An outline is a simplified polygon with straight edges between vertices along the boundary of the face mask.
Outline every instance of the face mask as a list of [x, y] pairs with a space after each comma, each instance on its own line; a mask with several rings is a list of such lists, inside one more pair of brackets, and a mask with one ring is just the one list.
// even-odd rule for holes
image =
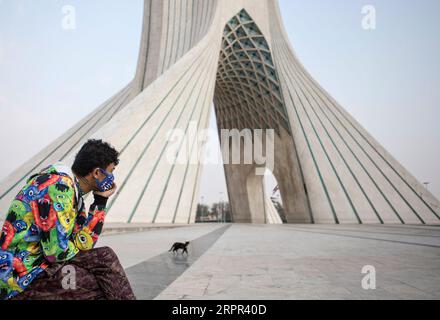
[[98, 169], [106, 176], [102, 181], [100, 181], [96, 178], [95, 177], [95, 181], [99, 191], [101, 192], [105, 192], [111, 189], [112, 189], [114, 182], [114, 175], [102, 169]]

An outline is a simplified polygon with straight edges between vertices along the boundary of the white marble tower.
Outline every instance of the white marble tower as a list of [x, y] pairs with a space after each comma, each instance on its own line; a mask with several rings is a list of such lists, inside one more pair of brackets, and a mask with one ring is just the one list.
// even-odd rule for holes
[[[121, 162], [116, 172], [120, 191], [111, 199], [107, 221], [138, 223], [194, 223], [202, 164], [174, 164], [166, 161], [167, 135], [173, 128], [188, 131], [191, 123], [196, 122], [201, 130], [208, 127], [211, 107], [214, 100], [219, 129], [275, 129], [275, 158], [273, 172], [279, 184], [288, 223], [382, 223], [439, 224], [440, 202], [404, 168], [309, 75], [297, 58], [284, 29], [277, 0], [145, 0], [143, 29], [137, 71], [133, 80], [97, 109], [10, 175], [0, 183], [0, 213], [4, 215], [12, 199], [31, 174], [48, 165], [61, 160], [71, 165], [76, 152], [88, 138], [98, 138], [109, 142], [121, 151]], [[227, 185], [234, 222], [271, 223], [281, 222], [264, 192], [262, 177], [255, 175], [256, 164], [246, 165], [225, 165]], [[203, 149], [200, 141], [194, 140], [178, 149], [179, 154], [189, 145], [189, 151]]]

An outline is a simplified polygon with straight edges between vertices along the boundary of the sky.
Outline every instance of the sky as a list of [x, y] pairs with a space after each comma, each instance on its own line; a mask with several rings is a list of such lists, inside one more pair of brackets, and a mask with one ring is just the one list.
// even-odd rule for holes
[[[428, 188], [440, 198], [440, 132], [438, 125], [440, 114], [440, 20], [437, 16], [440, 11], [440, 1], [436, 0], [331, 0], [278, 0], [288, 35], [299, 58], [315, 79], [421, 182], [430, 182]], [[131, 80], [136, 68], [142, 22], [143, 0], [0, 0], [0, 179], [29, 159], [89, 113]], [[224, 198], [226, 190], [222, 165], [204, 167], [200, 196], [208, 204]], [[362, 29], [362, 7], [372, 4], [376, 10], [376, 30]], [[72, 5], [76, 11], [76, 30], [63, 29], [63, 7]], [[276, 183], [273, 179], [268, 179], [267, 187], [270, 191]], [[215, 137], [209, 141], [212, 149], [218, 142]], [[211, 127], [215, 129], [215, 118], [212, 112]]]

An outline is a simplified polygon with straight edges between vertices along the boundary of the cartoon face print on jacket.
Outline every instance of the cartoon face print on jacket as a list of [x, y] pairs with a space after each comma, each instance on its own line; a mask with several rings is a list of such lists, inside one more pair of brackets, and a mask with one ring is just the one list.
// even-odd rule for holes
[[87, 227], [82, 230], [76, 234], [74, 241], [76, 246], [81, 250], [89, 250], [93, 248], [94, 241], [92, 237], [92, 233]]
[[9, 252], [1, 250], [0, 251], [0, 280], [7, 280], [11, 275], [11, 273], [13, 269], [13, 255]]
[[36, 201], [43, 198], [47, 194], [48, 190], [47, 187], [55, 183], [59, 178], [59, 176], [50, 174], [46, 174], [39, 176], [34, 180], [29, 181], [29, 186], [23, 191], [24, 197], [28, 201], [26, 202]]
[[50, 198], [53, 202], [56, 208], [57, 212], [70, 211], [72, 208], [72, 200], [74, 196], [74, 190], [67, 182], [63, 180], [66, 178], [61, 178], [61, 180], [55, 184], [48, 187], [48, 191]]
[[32, 223], [29, 228], [27, 232], [24, 237], [24, 240], [29, 243], [32, 242], [38, 242], [40, 239], [40, 230], [36, 225]]
[[24, 250], [18, 253], [18, 254], [14, 260], [14, 268], [19, 275], [20, 277], [29, 270], [36, 266], [37, 266], [43, 262], [44, 258], [40, 255], [32, 255], [31, 252], [27, 251], [28, 250]]
[[58, 240], [57, 232], [56, 228], [55, 228], [48, 232], [44, 232], [44, 230], [41, 234], [41, 245], [46, 257], [47, 258], [51, 256], [55, 256], [57, 252], [58, 248], [57, 242]]
[[0, 245], [3, 250], [7, 250], [10, 246], [15, 244], [19, 241], [24, 237], [26, 233], [27, 225], [24, 221], [20, 220], [10, 221], [6, 220], [4, 224], [0, 238]]
[[17, 219], [20, 220], [25, 220], [27, 223], [26, 219], [28, 219], [29, 215], [32, 211], [30, 206], [25, 202], [16, 199], [14, 200], [13, 200], [9, 208], [9, 212], [14, 212]]
[[42, 198], [46, 195], [47, 191], [47, 189], [44, 189], [40, 190], [35, 186], [31, 186], [24, 190], [24, 197], [27, 202], [35, 201], [40, 199]]
[[59, 247], [63, 250], [66, 250], [68, 246], [69, 240], [69, 235], [66, 230], [58, 220], [56, 223], [57, 234], [58, 242]]
[[36, 278], [36, 276], [42, 272], [42, 269], [38, 267], [36, 268], [26, 275], [22, 277], [18, 280], [18, 284], [23, 291], [32, 281], [32, 280]]
[[37, 242], [32, 242], [28, 243], [24, 242], [17, 246], [18, 248], [18, 252], [24, 251], [28, 251], [31, 255], [40, 255], [42, 250], [39, 241]]
[[6, 220], [2, 228], [2, 232], [0, 236], [0, 249], [5, 250], [10, 246], [15, 235], [15, 231], [14, 227], [10, 221]]
[[[66, 238], [62, 239], [62, 237], [57, 233], [57, 229], [55, 228], [47, 232], [41, 232], [41, 246], [44, 252], [45, 258], [49, 263], [53, 263], [56, 261], [62, 261], [71, 259], [78, 251], [74, 244]], [[62, 241], [62, 243], [59, 242]]]
[[59, 176], [54, 174], [47, 173], [37, 177], [34, 182], [33, 185], [37, 187], [39, 191], [46, 189], [47, 189], [47, 187], [54, 184], [59, 180]]
[[24, 231], [28, 228], [28, 224], [27, 222], [30, 218], [29, 213], [30, 215], [31, 211], [30, 206], [25, 203], [18, 201], [13, 201], [13, 202], [10, 207], [7, 219], [14, 227], [16, 234], [18, 234]]
[[0, 236], [0, 248], [5, 250], [11, 245], [15, 236], [14, 243], [18, 242], [21, 238], [25, 236], [25, 230], [27, 229], [28, 225], [26, 221], [31, 213], [30, 208], [27, 204], [17, 200], [14, 200], [11, 204], [8, 213], [7, 217], [2, 229], [2, 233]]
[[81, 250], [88, 250], [92, 249], [102, 231], [103, 223], [105, 215], [105, 211], [96, 210], [93, 218], [88, 221], [88, 227], [85, 227], [77, 233], [74, 239], [75, 245]]
[[31, 205], [36, 225], [43, 231], [48, 231], [54, 227], [57, 217], [57, 213], [51, 203], [52, 202], [47, 197], [31, 202]]
[[26, 274], [28, 270], [27, 269], [22, 260], [17, 257], [14, 257], [13, 259], [13, 263], [14, 273], [19, 274], [17, 275], [22, 276]]
[[48, 192], [49, 196], [53, 203], [53, 207], [57, 213], [58, 219], [64, 229], [65, 233], [70, 233], [74, 226], [74, 221], [76, 214], [75, 209], [74, 211], [72, 200], [74, 196], [74, 189], [67, 184], [67, 182], [61, 181], [53, 185], [48, 188]]

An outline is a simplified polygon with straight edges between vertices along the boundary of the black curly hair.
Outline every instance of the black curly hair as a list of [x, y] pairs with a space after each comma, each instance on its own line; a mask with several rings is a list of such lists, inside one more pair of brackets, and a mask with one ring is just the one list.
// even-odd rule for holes
[[118, 166], [119, 162], [119, 152], [113, 148], [110, 144], [101, 140], [96, 140], [92, 139], [87, 141], [83, 146], [76, 156], [74, 162], [72, 166], [72, 171], [77, 175], [81, 177], [85, 177], [90, 173], [96, 168], [106, 169], [109, 165], [113, 163]]

